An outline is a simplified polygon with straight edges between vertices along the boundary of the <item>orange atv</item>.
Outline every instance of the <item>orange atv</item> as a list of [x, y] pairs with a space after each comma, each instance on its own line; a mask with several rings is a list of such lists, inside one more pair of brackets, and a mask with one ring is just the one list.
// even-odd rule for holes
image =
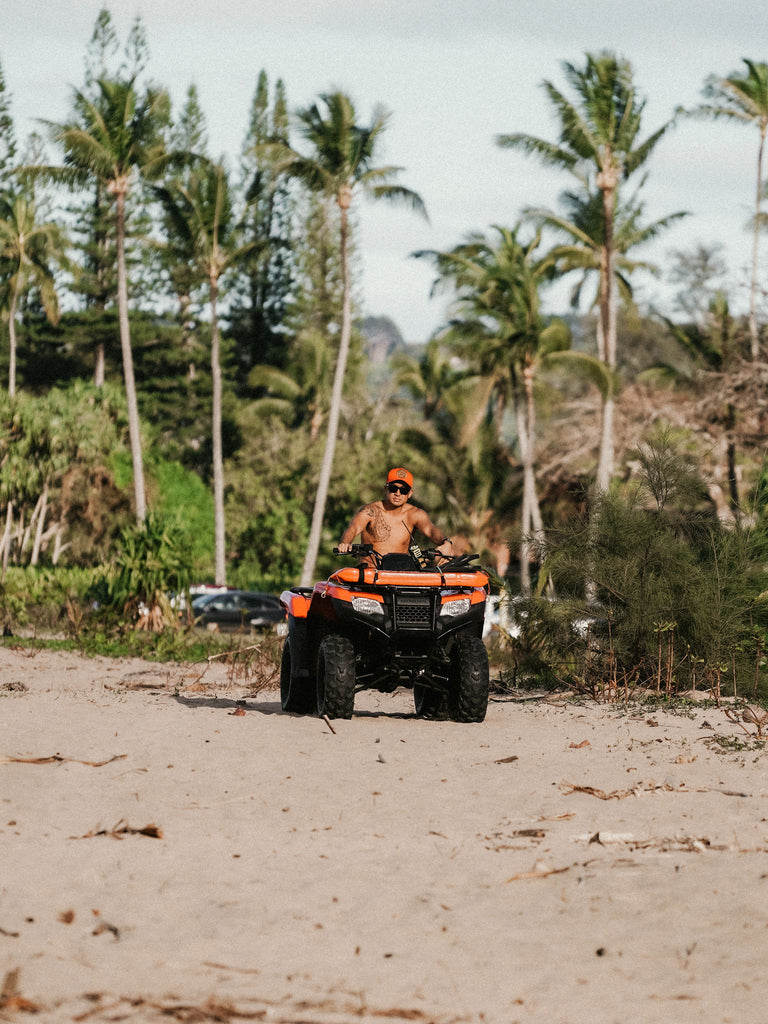
[[402, 686], [413, 690], [417, 715], [463, 722], [482, 722], [486, 713], [489, 689], [488, 655], [481, 636], [489, 582], [487, 573], [471, 564], [478, 555], [447, 557], [432, 549], [418, 559], [409, 555], [380, 555], [369, 545], [353, 545], [351, 556], [367, 560], [358, 566], [341, 568], [311, 588], [294, 587], [281, 593], [280, 600], [287, 611], [289, 630], [284, 647], [281, 670], [281, 704], [284, 711], [348, 719], [352, 717], [356, 692], [369, 688], [389, 693]]

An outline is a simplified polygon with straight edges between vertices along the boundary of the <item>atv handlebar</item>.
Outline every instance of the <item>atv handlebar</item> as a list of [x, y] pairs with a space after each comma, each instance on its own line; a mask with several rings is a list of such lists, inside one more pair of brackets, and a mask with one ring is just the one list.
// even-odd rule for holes
[[351, 557], [364, 557], [370, 555], [375, 554], [373, 545], [367, 544], [352, 544], [350, 552], [341, 552], [337, 546], [332, 549], [334, 555], [341, 555], [345, 554]]
[[[479, 557], [479, 553], [468, 553], [460, 555], [445, 555], [436, 548], [424, 549], [423, 554], [428, 561], [432, 563], [432, 567], [437, 568], [441, 571], [463, 571], [473, 567], [471, 563]], [[369, 557], [373, 558], [376, 567], [380, 567], [382, 555], [370, 544], [352, 544], [350, 552], [340, 552], [338, 547], [333, 548], [333, 555], [342, 555], [346, 554], [354, 558], [362, 558]]]

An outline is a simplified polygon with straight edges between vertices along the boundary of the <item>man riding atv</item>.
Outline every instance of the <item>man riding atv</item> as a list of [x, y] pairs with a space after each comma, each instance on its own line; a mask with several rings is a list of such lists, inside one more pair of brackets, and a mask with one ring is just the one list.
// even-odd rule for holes
[[[339, 554], [352, 552], [352, 543], [359, 534], [362, 543], [371, 545], [381, 558], [381, 568], [392, 569], [408, 569], [414, 566], [413, 556], [419, 558], [419, 551], [413, 538], [414, 532], [418, 530], [433, 542], [440, 554], [449, 557], [453, 542], [437, 527], [433, 524], [424, 510], [409, 503], [413, 488], [413, 476], [409, 470], [397, 466], [387, 473], [383, 500], [374, 501], [364, 506], [357, 512], [344, 532], [338, 545]], [[365, 558], [365, 564], [374, 564], [372, 556]]]
[[[360, 560], [357, 566], [340, 567], [312, 587], [294, 587], [282, 592], [280, 600], [286, 610], [289, 628], [281, 664], [281, 705], [284, 711], [302, 714], [312, 711], [330, 718], [352, 718], [356, 692], [373, 689], [390, 694], [399, 687], [412, 688], [416, 715], [437, 719], [450, 718], [460, 722], [483, 722], [490, 692], [488, 657], [482, 638], [485, 604], [490, 587], [488, 574], [473, 563], [477, 554], [450, 555], [433, 547], [422, 552], [412, 538], [416, 529], [444, 548], [453, 546], [423, 511], [408, 503], [414, 481], [410, 472], [398, 466], [389, 471], [384, 499], [365, 506], [353, 518], [334, 553], [349, 554]], [[361, 533], [364, 544], [351, 543]]]

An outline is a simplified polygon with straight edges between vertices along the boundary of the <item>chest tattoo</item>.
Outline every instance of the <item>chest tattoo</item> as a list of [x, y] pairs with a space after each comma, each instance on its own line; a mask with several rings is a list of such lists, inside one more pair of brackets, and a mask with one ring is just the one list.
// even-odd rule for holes
[[386, 514], [379, 505], [373, 504], [369, 509], [371, 517], [367, 525], [367, 531], [374, 542], [386, 541], [392, 537], [394, 531], [409, 533], [408, 529], [404, 521], [404, 516], [400, 515], [394, 517]]

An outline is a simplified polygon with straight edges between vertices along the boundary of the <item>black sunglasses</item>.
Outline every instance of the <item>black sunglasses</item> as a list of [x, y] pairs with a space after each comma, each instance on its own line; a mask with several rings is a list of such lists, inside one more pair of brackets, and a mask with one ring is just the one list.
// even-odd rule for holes
[[409, 494], [410, 488], [405, 484], [401, 484], [394, 482], [387, 484], [387, 490], [391, 493]]

